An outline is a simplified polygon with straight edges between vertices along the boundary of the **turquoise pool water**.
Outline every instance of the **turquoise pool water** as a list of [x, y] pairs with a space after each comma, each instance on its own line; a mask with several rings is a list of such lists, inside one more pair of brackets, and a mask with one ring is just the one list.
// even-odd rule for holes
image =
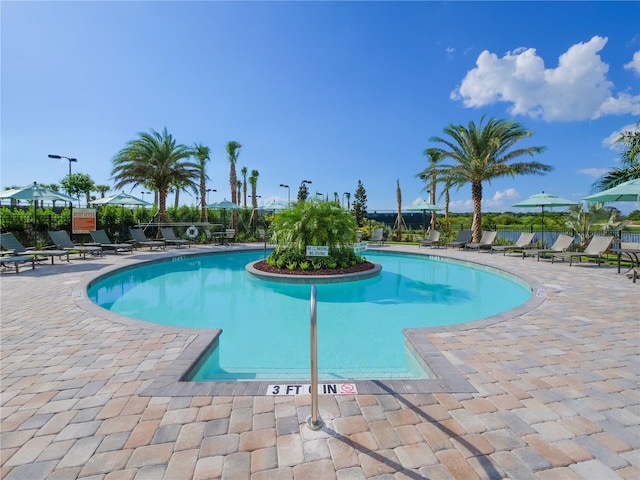
[[[111, 311], [125, 316], [157, 323], [185, 327], [223, 329], [218, 345], [193, 380], [303, 379], [309, 376], [310, 286], [271, 282], [250, 278], [245, 270], [246, 263], [263, 258], [263, 252], [236, 252], [230, 253], [179, 257], [118, 272], [89, 286], [88, 296], [95, 303]], [[406, 349], [402, 329], [448, 325], [481, 319], [513, 308], [527, 301], [532, 290], [524, 283], [490, 270], [433, 257], [368, 251], [365, 257], [384, 266], [380, 276], [367, 280], [329, 285], [317, 284], [318, 356], [320, 380], [344, 379], [425, 378], [425, 373]]]

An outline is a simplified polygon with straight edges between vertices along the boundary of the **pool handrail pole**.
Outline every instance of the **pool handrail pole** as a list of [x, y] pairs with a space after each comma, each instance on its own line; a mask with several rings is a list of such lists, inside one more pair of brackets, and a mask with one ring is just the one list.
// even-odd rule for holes
[[322, 421], [319, 417], [318, 406], [318, 387], [317, 352], [317, 315], [316, 286], [311, 286], [310, 312], [311, 330], [311, 396], [311, 415], [308, 421], [308, 426], [313, 430], [317, 430], [321, 429], [323, 425]]

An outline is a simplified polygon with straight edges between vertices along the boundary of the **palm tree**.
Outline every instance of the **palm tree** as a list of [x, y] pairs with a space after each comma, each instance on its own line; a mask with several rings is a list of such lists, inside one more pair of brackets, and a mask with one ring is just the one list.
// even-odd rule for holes
[[236, 196], [237, 200], [237, 204], [240, 205], [241, 203], [241, 192], [243, 183], [239, 180], [237, 180], [237, 194]]
[[349, 192], [345, 192], [345, 193], [347, 200], [347, 210], [350, 210], [350, 201], [351, 193]]
[[[251, 186], [252, 209], [252, 223], [256, 215], [256, 211], [258, 207], [257, 200], [257, 183], [259, 175], [258, 170], [252, 170], [250, 176], [248, 180]], [[246, 197], [246, 187], [245, 189], [245, 199]]]
[[[430, 193], [430, 203], [435, 204], [436, 202], [436, 184], [439, 179], [436, 172], [436, 166], [444, 157], [438, 149], [428, 148], [423, 152], [429, 159], [430, 164], [428, 168], [419, 173], [417, 176], [427, 182], [428, 180], [428, 189], [425, 185], [425, 190]], [[431, 211], [431, 224], [430, 228], [435, 231], [436, 227], [436, 211]]]
[[138, 133], [139, 138], [127, 142], [125, 147], [114, 156], [112, 173], [115, 184], [114, 189], [118, 190], [129, 184], [134, 186], [141, 185], [147, 185], [159, 193], [159, 222], [164, 223], [168, 221], [166, 209], [166, 199], [168, 191], [172, 186], [179, 185], [194, 184], [199, 175], [198, 165], [187, 160], [192, 156], [192, 150], [185, 145], [177, 144], [174, 138], [167, 131], [166, 126], [161, 133], [154, 131]]
[[636, 125], [636, 130], [623, 131], [615, 143], [623, 146], [623, 150], [620, 156], [620, 168], [614, 168], [598, 179], [592, 186], [593, 191], [600, 191], [608, 189], [629, 180], [640, 178], [640, 120]]
[[96, 192], [100, 193], [101, 197], [101, 198], [105, 198], [105, 194], [112, 189], [111, 188], [111, 187], [107, 185], [95, 185], [94, 188]]
[[518, 141], [532, 136], [534, 132], [526, 129], [517, 122], [492, 118], [484, 125], [484, 115], [477, 126], [472, 120], [467, 126], [450, 124], [443, 132], [452, 138], [448, 139], [435, 136], [430, 141], [441, 143], [448, 147], [432, 149], [444, 158], [448, 158], [457, 163], [436, 167], [436, 174], [447, 178], [451, 186], [461, 187], [467, 183], [471, 183], [474, 216], [472, 229], [473, 233], [472, 237], [473, 241], [479, 241], [482, 231], [482, 213], [481, 209], [483, 182], [502, 177], [530, 174], [542, 174], [549, 171], [554, 167], [537, 162], [528, 162], [508, 163], [524, 154], [531, 155], [544, 152], [546, 147], [530, 147], [511, 149]]
[[243, 178], [243, 204], [244, 208], [247, 208], [247, 176], [248, 170], [246, 166], [241, 167], [241, 174]]
[[[237, 204], [237, 183], [236, 164], [239, 153], [239, 149], [242, 147], [240, 143], [235, 141], [229, 141], [226, 146], [226, 150], [230, 166], [229, 185], [230, 183], [231, 199], [232, 203]], [[234, 209], [232, 216], [232, 228], [235, 228], [237, 221], [237, 211]]]
[[396, 239], [398, 242], [402, 242], [402, 222], [403, 222], [401, 210], [402, 206], [402, 197], [399, 178], [397, 180], [397, 190], [396, 188], [397, 205], [398, 211], [396, 221], [397, 228]]
[[201, 221], [206, 223], [207, 219], [208, 211], [206, 207], [206, 182], [209, 178], [206, 173], [206, 165], [210, 160], [210, 148], [201, 144], [196, 144], [194, 147], [194, 156], [197, 158], [198, 162], [200, 178], [199, 185], [199, 193], [201, 208]]

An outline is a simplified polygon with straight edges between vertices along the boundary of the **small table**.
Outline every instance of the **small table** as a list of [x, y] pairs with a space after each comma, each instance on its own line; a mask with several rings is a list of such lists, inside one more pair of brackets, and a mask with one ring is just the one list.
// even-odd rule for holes
[[619, 274], [621, 271], [621, 258], [622, 254], [627, 254], [630, 259], [632, 264], [628, 271], [633, 269], [636, 267], [640, 267], [640, 249], [613, 248], [610, 250], [617, 255], [617, 270]]

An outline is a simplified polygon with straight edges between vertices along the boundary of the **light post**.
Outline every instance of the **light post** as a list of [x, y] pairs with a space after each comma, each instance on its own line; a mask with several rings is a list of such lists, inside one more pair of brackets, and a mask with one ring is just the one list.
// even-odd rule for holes
[[299, 189], [298, 197], [300, 200], [300, 193], [304, 190], [307, 195], [305, 195], [305, 199], [307, 198], [308, 194], [308, 190], [306, 187], [307, 184], [312, 184], [312, 181], [306, 180], [302, 180]]
[[209, 203], [209, 199], [208, 201], [209, 193], [210, 192], [217, 192], [217, 190], [215, 189], [206, 189], [206, 200], [207, 206]]
[[323, 193], [317, 192], [315, 194], [317, 200], [319, 196], [322, 197]]
[[285, 188], [287, 188], [288, 192], [288, 206], [290, 206], [290, 186], [285, 184], [281, 184], [278, 186]]
[[141, 193], [143, 202], [144, 200], [144, 196], [145, 194], [149, 194], [152, 192], [147, 192], [143, 191]]
[[49, 154], [48, 157], [54, 159], [67, 159], [69, 162], [69, 174], [70, 176], [72, 172], [71, 163], [73, 162], [77, 162], [79, 161], [75, 158], [71, 158], [69, 157], [52, 154]]

